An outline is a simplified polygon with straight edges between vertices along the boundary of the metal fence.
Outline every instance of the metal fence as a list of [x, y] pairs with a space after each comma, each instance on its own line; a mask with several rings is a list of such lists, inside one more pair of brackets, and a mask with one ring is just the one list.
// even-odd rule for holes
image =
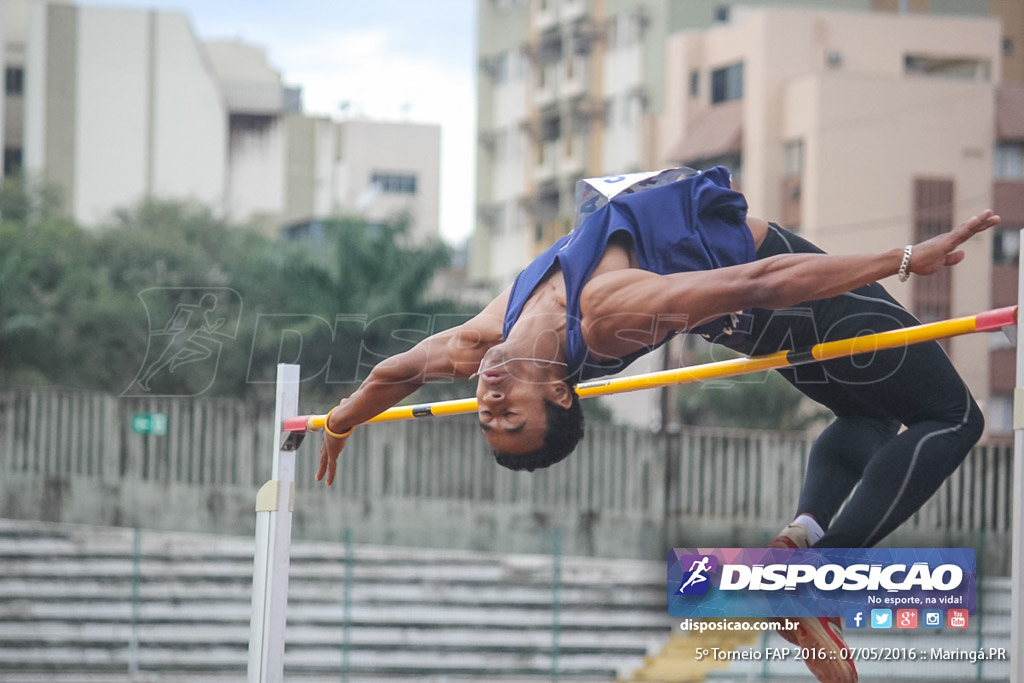
[[[335, 493], [348, 501], [431, 500], [523, 506], [574, 513], [622, 514], [656, 522], [678, 515], [690, 520], [773, 523], [787, 519], [798, 493], [811, 439], [805, 434], [690, 428], [682, 433], [662, 436], [630, 426], [591, 425], [576, 454], [557, 466], [529, 475], [494, 466], [473, 418], [463, 416], [358, 428], [341, 457]], [[85, 479], [106, 482], [147, 482], [180, 490], [255, 489], [266, 479], [275, 438], [272, 405], [202, 398], [120, 398], [92, 392], [51, 389], [0, 390], [0, 472], [24, 477]], [[906, 527], [947, 533], [1010, 532], [1012, 446], [981, 444]], [[318, 460], [314, 434], [302, 449], [310, 452], [297, 463], [296, 479], [299, 490], [311, 490]], [[166, 416], [166, 432], [145, 434], [133, 429], [135, 416], [155, 414]]]

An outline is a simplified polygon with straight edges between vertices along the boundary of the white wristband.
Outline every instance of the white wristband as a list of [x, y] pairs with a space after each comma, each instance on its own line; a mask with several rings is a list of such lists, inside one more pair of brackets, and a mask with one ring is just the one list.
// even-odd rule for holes
[[908, 269], [912, 253], [912, 245], [907, 245], [904, 249], [903, 258], [898, 273], [898, 278], [900, 282], [905, 282], [910, 278], [910, 273]]

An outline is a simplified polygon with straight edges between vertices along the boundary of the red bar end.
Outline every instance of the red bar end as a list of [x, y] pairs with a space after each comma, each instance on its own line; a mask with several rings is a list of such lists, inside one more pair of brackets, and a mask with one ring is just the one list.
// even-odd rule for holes
[[283, 422], [282, 431], [289, 432], [307, 432], [307, 422], [308, 416], [294, 416], [296, 417], [286, 418]]
[[979, 313], [975, 317], [975, 330], [979, 332], [986, 331], [994, 331], [1017, 323], [1017, 306], [1011, 306]]

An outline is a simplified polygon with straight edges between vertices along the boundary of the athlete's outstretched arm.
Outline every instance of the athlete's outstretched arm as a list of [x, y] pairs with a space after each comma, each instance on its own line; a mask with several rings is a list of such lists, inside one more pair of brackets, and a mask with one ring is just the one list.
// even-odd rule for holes
[[[725, 314], [749, 308], [780, 309], [805, 301], [832, 297], [898, 273], [904, 257], [903, 247], [879, 253], [856, 255], [784, 254], [745, 264], [712, 270], [660, 275], [635, 269], [613, 271], [596, 276], [585, 287], [582, 294], [583, 331], [589, 348], [601, 356], [618, 357], [661, 340], [672, 331], [689, 329]], [[973, 236], [998, 224], [1000, 219], [988, 209], [948, 232], [915, 245], [908, 266], [909, 273], [928, 275], [964, 260], [964, 253], [958, 248]]]
[[[418, 343], [410, 350], [386, 359], [373, 368], [369, 375], [354, 392], [331, 411], [323, 437], [320, 462], [316, 477], [317, 482], [325, 478], [328, 485], [332, 485], [336, 474], [337, 460], [346, 443], [351, 429], [399, 403], [427, 382], [469, 377], [477, 369], [485, 351], [501, 341], [502, 314], [507, 303], [508, 289], [479, 314], [462, 325], [438, 333]], [[344, 436], [340, 438], [329, 435], [327, 431]]]

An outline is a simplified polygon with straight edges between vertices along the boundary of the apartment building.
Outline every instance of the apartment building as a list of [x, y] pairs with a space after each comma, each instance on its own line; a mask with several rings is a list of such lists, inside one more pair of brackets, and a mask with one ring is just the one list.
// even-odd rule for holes
[[[1004, 229], [969, 246], [971, 268], [890, 288], [925, 321], [966, 315], [1016, 299], [1016, 234], [1020, 227], [1021, 96], [1017, 88], [1024, 68], [1024, 4], [1012, 2], [877, 1], [858, 3], [755, 2], [738, 4], [696, 1], [675, 3], [568, 0], [480, 0], [480, 128], [478, 224], [473, 243], [474, 275], [507, 282], [532, 255], [571, 226], [575, 179], [678, 165], [727, 165], [757, 214], [783, 223], [838, 253], [916, 241], [991, 205], [1005, 217]], [[985, 408], [992, 433], [1010, 431], [1012, 355], [993, 335], [951, 339], [945, 344]], [[655, 413], [654, 398], [636, 414]]]
[[[721, 162], [731, 168], [754, 213], [776, 219], [833, 253], [854, 253], [920, 241], [992, 205], [993, 133], [997, 86], [1000, 76], [1000, 26], [998, 18], [784, 9], [760, 9], [736, 14], [730, 22], [701, 32], [679, 34], [669, 39], [670, 82], [688, 83], [687, 89], [675, 89], [661, 121], [665, 153], [659, 164], [704, 167]], [[992, 302], [991, 288], [977, 284], [992, 282], [991, 234], [966, 244], [970, 266], [901, 284], [892, 279], [888, 289], [926, 322], [985, 310]], [[986, 336], [970, 336], [944, 342], [976, 395], [989, 396]]]
[[376, 221], [401, 214], [409, 217], [414, 240], [439, 238], [440, 129], [438, 125], [308, 117], [301, 109], [301, 88], [287, 86], [262, 47], [238, 41], [203, 42], [196, 37], [187, 15], [177, 12], [74, 5], [60, 0], [4, 0], [0, 5], [0, 58], [6, 77], [1, 127], [4, 175], [24, 172], [59, 187], [67, 214], [85, 226], [101, 223], [114, 211], [147, 198], [196, 200], [231, 220], [252, 224], [271, 236], [337, 213], [358, 213]]
[[[576, 179], [652, 169], [662, 143], [657, 137], [656, 116], [664, 111], [669, 88], [668, 36], [728, 21], [729, 4], [707, 0], [478, 0], [478, 85], [477, 226], [471, 247], [471, 277], [505, 283], [536, 253], [571, 226]], [[871, 0], [834, 0], [834, 7], [868, 9]], [[794, 0], [786, 4], [804, 7], [820, 6], [819, 2]], [[753, 0], [748, 5], [768, 5], [772, 2]]]

